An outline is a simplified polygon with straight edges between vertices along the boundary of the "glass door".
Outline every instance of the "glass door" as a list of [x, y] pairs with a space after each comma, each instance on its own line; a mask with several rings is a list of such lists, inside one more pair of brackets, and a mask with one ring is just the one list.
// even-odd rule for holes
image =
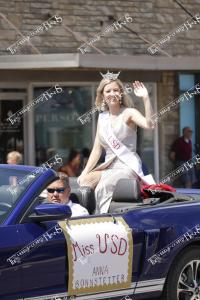
[[[62, 92], [52, 97], [52, 98], [37, 106], [34, 111], [35, 149], [36, 165], [39, 165], [57, 153], [59, 153], [63, 159], [63, 163], [67, 162], [70, 154], [74, 150], [82, 153], [82, 151], [86, 149], [90, 152], [92, 145], [92, 120], [94, 116], [89, 121], [84, 124], [82, 124], [78, 118], [87, 113], [92, 107], [92, 94], [91, 87], [87, 86], [80, 86], [62, 86]], [[33, 97], [36, 98], [50, 88], [50, 86], [42, 86], [40, 87], [34, 87], [34, 93]]]
[[20, 121], [13, 124], [7, 120], [11, 115], [15, 113], [19, 110], [22, 109], [24, 101], [23, 97], [20, 96], [15, 94], [11, 95], [11, 93], [8, 94], [10, 95], [5, 95], [5, 93], [0, 94], [0, 163], [6, 163], [6, 158], [8, 153], [12, 151], [19, 151], [23, 156], [24, 154], [24, 132], [23, 127], [24, 121], [22, 117]]

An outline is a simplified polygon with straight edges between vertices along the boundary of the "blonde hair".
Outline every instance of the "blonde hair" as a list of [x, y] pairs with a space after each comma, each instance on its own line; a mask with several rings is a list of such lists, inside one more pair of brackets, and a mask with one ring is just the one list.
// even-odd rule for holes
[[7, 160], [11, 159], [16, 161], [16, 164], [20, 164], [22, 161], [22, 155], [17, 151], [11, 151], [13, 152], [9, 152], [7, 155]]
[[[108, 84], [113, 83], [111, 82], [115, 82], [117, 83], [119, 87], [121, 92], [121, 97], [122, 105], [125, 107], [133, 107], [132, 99], [126, 94], [125, 93], [123, 83], [118, 79], [114, 80], [106, 79], [103, 78], [99, 84], [98, 88], [97, 89], [96, 101], [95, 103], [98, 109], [101, 109], [102, 107], [103, 97], [103, 93], [104, 87]], [[106, 104], [105, 110], [108, 110], [108, 106]]]

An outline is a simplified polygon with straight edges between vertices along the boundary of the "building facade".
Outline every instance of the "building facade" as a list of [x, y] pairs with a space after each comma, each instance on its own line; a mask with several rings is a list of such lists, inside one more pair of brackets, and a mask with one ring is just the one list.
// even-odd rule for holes
[[[81, 0], [73, 1], [65, 0], [38, 2], [24, 1], [13, 1], [7, 2], [1, 0], [0, 69], [0, 104], [1, 118], [0, 141], [0, 162], [5, 162], [7, 152], [16, 149], [24, 154], [24, 164], [39, 164], [45, 161], [51, 153], [58, 152], [66, 159], [71, 148], [80, 150], [84, 148], [91, 149], [94, 141], [98, 112], [92, 113], [91, 120], [83, 124], [78, 118], [95, 107], [95, 101], [96, 89], [101, 78], [100, 72], [104, 73], [108, 70], [115, 72], [121, 71], [119, 78], [126, 84], [128, 92], [133, 101], [134, 106], [144, 113], [143, 104], [134, 94], [131, 88], [133, 81], [140, 80], [147, 86], [155, 113], [159, 112], [176, 99], [199, 83], [200, 51], [200, 17], [198, 13], [200, 0], [184, 1], [185, 11], [175, 2], [158, 0], [148, 1], [97, 1]], [[193, 150], [194, 154], [198, 153], [200, 141], [199, 120], [200, 107], [199, 103], [200, 99], [197, 93], [171, 108], [160, 116], [154, 131], [145, 130], [138, 128], [138, 151], [148, 169], [159, 181], [168, 174], [173, 168], [168, 156], [171, 144], [181, 133], [183, 126], [190, 126], [193, 130]], [[29, 108], [14, 125], [6, 120], [11, 116], [29, 104]], [[47, 97], [36, 104], [30, 104], [45, 93]], [[61, 92], [52, 94], [50, 90], [56, 87]], [[196, 19], [191, 19], [190, 12]]]

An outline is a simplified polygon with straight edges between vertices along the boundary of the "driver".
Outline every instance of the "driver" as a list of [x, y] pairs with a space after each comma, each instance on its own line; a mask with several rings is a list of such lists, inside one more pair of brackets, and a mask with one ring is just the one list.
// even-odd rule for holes
[[63, 173], [59, 172], [58, 175], [59, 179], [50, 184], [47, 188], [47, 196], [48, 202], [55, 203], [67, 204], [71, 209], [72, 213], [72, 217], [87, 215], [89, 215], [87, 209], [80, 205], [76, 203], [73, 203], [69, 198], [69, 197], [71, 190], [69, 183], [69, 179], [68, 176]]

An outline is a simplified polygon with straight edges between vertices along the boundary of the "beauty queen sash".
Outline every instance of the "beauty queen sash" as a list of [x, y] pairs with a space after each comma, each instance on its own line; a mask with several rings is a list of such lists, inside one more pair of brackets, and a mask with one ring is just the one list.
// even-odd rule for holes
[[109, 114], [108, 112], [104, 112], [99, 115], [100, 121], [103, 126], [102, 134], [104, 139], [116, 156], [124, 163], [130, 168], [131, 168], [139, 179], [145, 184], [154, 184], [156, 183], [153, 178], [151, 174], [144, 176], [141, 165], [139, 161], [139, 157], [132, 152], [117, 138], [113, 132], [109, 118]]

